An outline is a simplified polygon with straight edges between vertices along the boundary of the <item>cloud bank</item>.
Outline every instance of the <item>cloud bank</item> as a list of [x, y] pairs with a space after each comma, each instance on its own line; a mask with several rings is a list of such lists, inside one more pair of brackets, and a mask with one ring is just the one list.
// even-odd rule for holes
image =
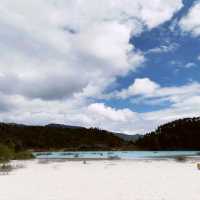
[[200, 36], [200, 23], [199, 19], [200, 15], [200, 2], [199, 0], [194, 3], [194, 4], [190, 9], [186, 16], [185, 16], [180, 20], [179, 24], [181, 28], [184, 32], [190, 32], [194, 37], [199, 36]]
[[[2, 0], [0, 7], [0, 59], [0, 120], [27, 123], [46, 123], [53, 122], [75, 124], [87, 126], [97, 126], [111, 130], [133, 133], [139, 131], [149, 130], [150, 126], [145, 124], [151, 114], [140, 114], [132, 111], [128, 108], [120, 109], [110, 107], [102, 103], [95, 102], [94, 98], [102, 97], [108, 87], [115, 83], [117, 77], [124, 77], [130, 72], [136, 71], [145, 61], [144, 53], [135, 48], [134, 43], [130, 43], [130, 39], [146, 30], [150, 30], [171, 19], [176, 12], [181, 9], [183, 5], [181, 0], [168, 0], [164, 1], [156, 0], [149, 1], [143, 0], [104, 0], [100, 1], [96, 0], [33, 0], [29, 1], [23, 0]], [[127, 91], [123, 91], [120, 95], [126, 97], [130, 95], [150, 95], [158, 89], [162, 94], [166, 89], [161, 90], [159, 85], [147, 79], [136, 79], [133, 85], [129, 87]], [[187, 23], [187, 17], [181, 23], [184, 28]], [[197, 30], [193, 30], [197, 36]]]

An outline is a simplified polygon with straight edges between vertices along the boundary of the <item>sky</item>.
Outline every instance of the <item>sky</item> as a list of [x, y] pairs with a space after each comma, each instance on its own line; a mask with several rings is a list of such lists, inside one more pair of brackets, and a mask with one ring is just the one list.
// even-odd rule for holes
[[180, 118], [200, 116], [200, 0], [100, 0], [1, 0], [0, 9], [0, 121], [42, 125], [50, 123], [58, 123], [91, 127], [96, 127], [112, 131], [130, 134], [143, 134], [153, 130], [161, 124]]

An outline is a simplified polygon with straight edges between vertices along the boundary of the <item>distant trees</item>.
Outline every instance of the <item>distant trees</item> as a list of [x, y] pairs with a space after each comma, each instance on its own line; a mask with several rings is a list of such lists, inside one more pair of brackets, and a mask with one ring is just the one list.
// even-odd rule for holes
[[59, 149], [68, 150], [107, 150], [116, 148], [120, 148], [129, 144], [129, 143], [109, 132], [95, 128], [86, 129], [81, 127], [79, 128], [68, 128], [56, 126], [57, 127], [47, 126], [26, 126], [13, 124], [9, 124], [1, 123], [0, 126], [0, 143], [8, 146], [13, 147], [16, 152], [21, 151], [28, 149], [41, 150], [61, 150]]
[[200, 118], [186, 118], [184, 119], [180, 119], [163, 125], [158, 127], [157, 130], [147, 134], [142, 138], [136, 141], [136, 145], [146, 149], [159, 150], [200, 150]]
[[7, 158], [10, 158], [11, 153], [13, 158], [30, 158], [31, 154], [28, 149], [40, 151], [57, 150], [71, 151], [86, 150], [137, 150], [135, 149], [144, 150], [142, 149], [151, 150], [200, 150], [200, 118], [187, 118], [174, 121], [160, 126], [154, 131], [145, 135], [144, 137], [140, 137], [136, 142], [126, 141], [112, 133], [107, 131], [94, 128], [89, 129], [80, 127], [76, 127], [42, 126], [27, 126], [21, 125], [0, 123], [0, 160], [6, 158], [1, 155], [6, 155]]

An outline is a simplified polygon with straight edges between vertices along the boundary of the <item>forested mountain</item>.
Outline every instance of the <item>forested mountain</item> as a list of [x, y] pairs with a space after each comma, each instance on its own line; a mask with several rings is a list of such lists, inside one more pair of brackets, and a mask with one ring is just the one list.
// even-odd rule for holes
[[137, 134], [133, 135], [129, 135], [120, 133], [114, 133], [115, 135], [121, 138], [126, 141], [130, 141], [134, 142], [143, 137], [143, 135]]
[[65, 128], [76, 129], [85, 128], [80, 126], [76, 126], [61, 124], [55, 124], [54, 123], [46, 125], [46, 127], [60, 128]]
[[163, 125], [158, 127], [157, 130], [147, 134], [142, 138], [136, 141], [136, 145], [140, 146], [140, 147], [145, 149], [164, 150], [200, 150], [200, 117], [196, 118], [187, 118], [174, 121]]
[[93, 128], [88, 129], [80, 127], [60, 126], [56, 125], [38, 126], [28, 126], [24, 125], [10, 124], [0, 123], [0, 143], [9, 146], [13, 146], [17, 149], [25, 149], [44, 150], [48, 150], [52, 149], [57, 150], [63, 149], [70, 150], [103, 150], [122, 149], [130, 147], [131, 149], [133, 146], [133, 144], [122, 139], [110, 132]]
[[[0, 144], [8, 146], [14, 147], [16, 151], [31, 149], [36, 150], [133, 150], [137, 149], [154, 150], [200, 150], [200, 118], [185, 118], [168, 123], [158, 127], [156, 130], [143, 136], [137, 135], [128, 137], [124, 134], [113, 133], [95, 128], [86, 128], [66, 125], [52, 124], [45, 126], [28, 126], [21, 124], [13, 124], [0, 123]], [[138, 139], [135, 141], [132, 139]]]

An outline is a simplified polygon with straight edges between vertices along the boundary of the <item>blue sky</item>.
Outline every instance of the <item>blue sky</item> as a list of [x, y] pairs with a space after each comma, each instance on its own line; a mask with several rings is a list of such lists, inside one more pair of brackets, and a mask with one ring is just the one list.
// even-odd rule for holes
[[[117, 89], [127, 88], [131, 84], [134, 79], [147, 77], [156, 82], [162, 87], [166, 87], [181, 86], [187, 84], [191, 82], [200, 82], [200, 71], [199, 67], [200, 61], [198, 58], [200, 50], [200, 38], [193, 37], [190, 33], [183, 33], [181, 29], [178, 25], [178, 21], [187, 14], [190, 8], [195, 4], [195, 0], [183, 1], [184, 7], [177, 12], [170, 20], [151, 30], [147, 30], [138, 36], [130, 38], [130, 42], [134, 44], [137, 49], [144, 52], [146, 60], [142, 67], [135, 72], [130, 73], [124, 77], [119, 77], [117, 81]], [[150, 105], [139, 103], [130, 103], [130, 99], [121, 101], [117, 100], [106, 101], [108, 105], [120, 108], [127, 106], [131, 109], [138, 112], [142, 112], [153, 111], [162, 109], [167, 108], [171, 105], [170, 102], [165, 102], [158, 105]], [[175, 46], [170, 50], [159, 52], [149, 52], [153, 49], [159, 48], [163, 46], [170, 47], [170, 45]]]
[[121, 1], [111, 0], [30, 0], [27, 4], [27, 0], [2, 0], [0, 8], [0, 96], [0, 121], [33, 124], [59, 123], [92, 127], [99, 127], [103, 129], [131, 134], [140, 133], [145, 133], [154, 129], [161, 124], [178, 118], [200, 116], [200, 110], [200, 0], [154, 0], [150, 1], [142, 0], [125, 0]]

